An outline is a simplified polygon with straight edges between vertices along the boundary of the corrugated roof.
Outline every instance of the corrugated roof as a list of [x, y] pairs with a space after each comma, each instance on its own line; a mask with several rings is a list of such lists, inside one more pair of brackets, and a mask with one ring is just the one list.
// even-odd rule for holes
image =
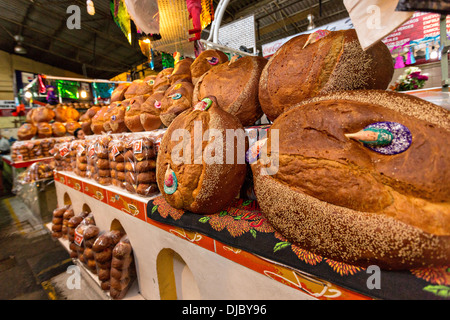
[[[122, 72], [127, 71], [147, 60], [142, 54], [138, 45], [130, 46], [124, 35], [114, 22], [110, 13], [110, 0], [94, 0], [97, 15], [91, 16], [86, 13], [86, 0], [67, 1], [63, 0], [0, 0], [0, 50], [14, 53], [15, 42], [13, 36], [21, 33], [25, 40], [23, 45], [28, 51], [26, 56], [38, 61], [81, 74], [85, 69], [87, 77], [94, 78], [110, 78]], [[226, 24], [251, 14], [255, 14], [257, 48], [262, 45], [306, 30], [308, 23], [307, 17], [308, 13], [313, 13], [315, 17], [314, 21], [317, 27], [349, 16], [341, 0], [262, 0], [258, 1], [248, 0], [231, 0], [228, 5], [222, 21], [222, 26]], [[69, 30], [66, 25], [66, 21], [69, 15], [65, 12], [70, 4], [80, 5], [81, 11], [81, 30]], [[219, 0], [212, 0], [216, 9]], [[208, 36], [206, 31], [202, 35], [202, 39]]]

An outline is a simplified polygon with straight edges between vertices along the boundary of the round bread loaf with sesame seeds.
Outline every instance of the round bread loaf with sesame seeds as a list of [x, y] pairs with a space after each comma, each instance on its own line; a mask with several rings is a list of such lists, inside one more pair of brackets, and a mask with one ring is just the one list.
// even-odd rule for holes
[[[252, 165], [256, 196], [265, 215], [275, 228], [287, 238], [304, 249], [331, 259], [364, 267], [376, 265], [384, 269], [408, 269], [421, 267], [444, 266], [450, 264], [450, 146], [447, 142], [450, 137], [450, 112], [441, 107], [410, 95], [376, 90], [356, 90], [339, 92], [309, 99], [291, 108], [277, 118], [268, 134], [269, 156], [275, 153], [273, 136], [276, 131], [279, 135], [278, 166], [268, 171], [269, 165], [258, 161]], [[412, 135], [412, 142], [406, 151], [392, 155], [380, 154], [368, 148], [361, 142], [348, 138], [346, 134], [356, 132], [373, 123], [387, 121], [399, 123], [408, 128]]]
[[343, 90], [370, 89], [386, 89], [392, 79], [394, 71], [394, 65], [390, 52], [384, 43], [379, 42], [365, 51], [361, 47], [355, 29], [332, 32], [315, 42], [305, 46], [310, 35], [306, 34], [300, 35], [291, 39], [280, 48], [269, 61], [262, 72], [259, 87], [259, 99], [262, 109], [269, 120], [273, 121], [286, 109], [306, 99], [322, 94]]
[[[212, 214], [220, 211], [224, 208], [237, 196], [244, 181], [246, 173], [245, 157], [239, 159], [239, 155], [244, 156], [246, 147], [244, 130], [238, 119], [220, 108], [215, 97], [209, 96], [211, 103], [206, 110], [198, 110], [197, 105], [193, 109], [187, 110], [175, 118], [166, 131], [162, 139], [157, 159], [156, 177], [158, 186], [166, 201], [174, 208], [188, 210], [195, 213], [204, 214]], [[235, 137], [230, 134], [240, 133], [244, 141], [243, 149], [239, 150], [240, 145]]]

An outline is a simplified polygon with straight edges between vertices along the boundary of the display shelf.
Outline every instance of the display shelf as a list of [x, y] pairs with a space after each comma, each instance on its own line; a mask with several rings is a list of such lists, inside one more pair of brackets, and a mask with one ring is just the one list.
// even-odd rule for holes
[[2, 156], [3, 161], [10, 166], [17, 169], [21, 168], [25, 168], [28, 167], [34, 163], [42, 161], [51, 160], [54, 158], [52, 157], [36, 158], [31, 160], [21, 161], [17, 161], [15, 162], [12, 160], [10, 155], [4, 155], [6, 156]]
[[[100, 282], [97, 276], [93, 273], [78, 259], [72, 258], [73, 263], [82, 269], [84, 273], [89, 275], [89, 276], [98, 287], [99, 291], [101, 291], [103, 296], [105, 300], [113, 300], [107, 291], [101, 290], [100, 286]], [[122, 300], [145, 300], [145, 298], [140, 294], [139, 289], [139, 285], [137, 280], [134, 280], [126, 295]], [[58, 242], [64, 247], [69, 254], [70, 254], [69, 240], [62, 238], [57, 238]], [[52, 222], [45, 225], [47, 229], [51, 232], [52, 228]]]
[[[132, 244], [135, 257], [141, 294], [146, 299], [189, 299], [193, 297], [197, 299], [350, 299], [372, 299], [372, 298], [321, 279], [297, 269], [292, 268], [245, 250], [230, 245], [203, 233], [190, 231], [190, 225], [182, 227], [159, 222], [151, 217], [154, 206], [161, 198], [159, 194], [146, 198], [131, 194], [124, 190], [113, 186], [103, 186], [90, 179], [82, 178], [70, 172], [55, 172], [55, 182], [57, 189], [58, 204], [64, 205], [69, 197], [76, 212], [80, 212], [87, 205], [91, 209], [97, 225], [103, 230], [109, 229], [117, 219], [126, 232]], [[164, 263], [168, 258], [173, 260], [170, 267]], [[177, 284], [166, 284], [167, 278], [172, 279]], [[177, 273], [177, 269], [181, 274], [169, 276], [164, 272]], [[135, 211], [127, 210], [130, 204], [135, 205]], [[175, 288], [177, 292], [167, 293], [168, 288]], [[178, 280], [184, 277], [189, 280]], [[255, 288], [265, 288], [256, 291]], [[187, 289], [186, 283], [190, 283]]]

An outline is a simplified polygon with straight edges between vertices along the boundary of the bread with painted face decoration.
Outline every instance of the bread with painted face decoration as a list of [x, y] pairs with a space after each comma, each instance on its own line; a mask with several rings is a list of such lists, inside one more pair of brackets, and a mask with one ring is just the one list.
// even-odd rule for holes
[[166, 90], [163, 98], [161, 102], [160, 118], [162, 122], [165, 126], [169, 126], [172, 121], [180, 114], [184, 111], [192, 107], [192, 100], [194, 87], [192, 83], [183, 80], [179, 80]]
[[[157, 178], [158, 186], [165, 199], [172, 207], [202, 214], [212, 214], [220, 211], [226, 206], [237, 196], [244, 181], [246, 172], [245, 160], [239, 157], [245, 154], [245, 139], [231, 139], [234, 144], [229, 144], [226, 137], [230, 132], [243, 133], [243, 128], [239, 120], [234, 116], [226, 112], [219, 107], [215, 98], [210, 96], [197, 104], [194, 108], [179, 115], [171, 124], [167, 130], [161, 142], [157, 160]], [[185, 134], [180, 143], [180, 136], [171, 136], [180, 132]], [[203, 159], [198, 158], [200, 152]], [[198, 143], [201, 149], [196, 148]], [[172, 154], [179, 156], [174, 158]]]
[[128, 89], [130, 87], [131, 83], [119, 83], [112, 93], [110, 101], [112, 102], [121, 101], [125, 99], [125, 93]]
[[124, 120], [127, 127], [129, 131], [134, 132], [140, 132], [145, 130], [141, 123], [140, 116], [142, 113], [142, 104], [147, 100], [150, 95], [146, 94], [147, 95], [141, 95], [133, 97], [135, 98], [130, 99], [130, 103], [125, 110], [125, 116]]
[[[276, 119], [268, 132], [268, 156], [278, 155], [279, 164], [272, 162], [272, 167], [259, 161], [252, 164], [255, 190], [258, 202], [265, 216], [277, 230], [291, 242], [296, 243], [299, 247], [330, 259], [364, 267], [376, 265], [384, 269], [407, 269], [448, 265], [450, 258], [450, 148], [446, 142], [450, 137], [450, 113], [445, 109], [410, 95], [376, 90], [356, 90], [339, 92], [307, 100], [291, 108]], [[276, 141], [275, 132], [279, 135], [278, 151], [272, 148]]]
[[162, 104], [161, 103], [164, 96], [165, 91], [169, 88], [169, 84], [164, 86], [161, 86], [156, 89], [151, 96], [147, 98], [147, 99], [141, 106], [141, 111], [140, 118], [141, 124], [145, 131], [150, 131], [158, 129], [162, 126], [162, 122], [160, 116], [161, 108]]
[[214, 67], [219, 65], [228, 61], [228, 57], [226, 54], [219, 50], [210, 49], [202, 52], [193, 62], [190, 67], [191, 72], [192, 82], [195, 85], [201, 76]]

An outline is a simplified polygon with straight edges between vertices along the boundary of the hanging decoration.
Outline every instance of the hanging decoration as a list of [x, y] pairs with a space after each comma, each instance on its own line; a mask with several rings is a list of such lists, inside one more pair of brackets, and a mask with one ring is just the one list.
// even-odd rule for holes
[[173, 68], [174, 66], [174, 59], [172, 55], [171, 54], [165, 53], [163, 51], [162, 56], [162, 61], [163, 69], [169, 68]]
[[113, 15], [113, 19], [118, 26], [124, 34], [130, 44], [132, 43], [131, 26], [131, 20], [126, 7], [123, 1], [124, 0], [111, 0], [110, 5], [111, 14]]
[[[79, 87], [79, 83], [78, 82], [62, 80], [55, 80], [56, 83], [58, 94], [61, 98], [75, 99], [79, 99], [79, 95], [78, 91]], [[48, 86], [47, 89], [48, 91]]]
[[115, 86], [113, 84], [107, 83], [94, 83], [96, 82], [92, 83], [93, 91], [94, 98], [97, 99], [101, 98], [102, 99], [106, 99], [110, 98]]
[[201, 7], [202, 9], [200, 17], [201, 24], [201, 28], [202, 30], [206, 28], [209, 24], [211, 24], [214, 19], [214, 15], [213, 0], [201, 0]]
[[40, 75], [37, 76], [38, 80], [38, 89], [39, 93], [43, 94], [44, 93], [46, 92], [46, 89], [42, 76]]

